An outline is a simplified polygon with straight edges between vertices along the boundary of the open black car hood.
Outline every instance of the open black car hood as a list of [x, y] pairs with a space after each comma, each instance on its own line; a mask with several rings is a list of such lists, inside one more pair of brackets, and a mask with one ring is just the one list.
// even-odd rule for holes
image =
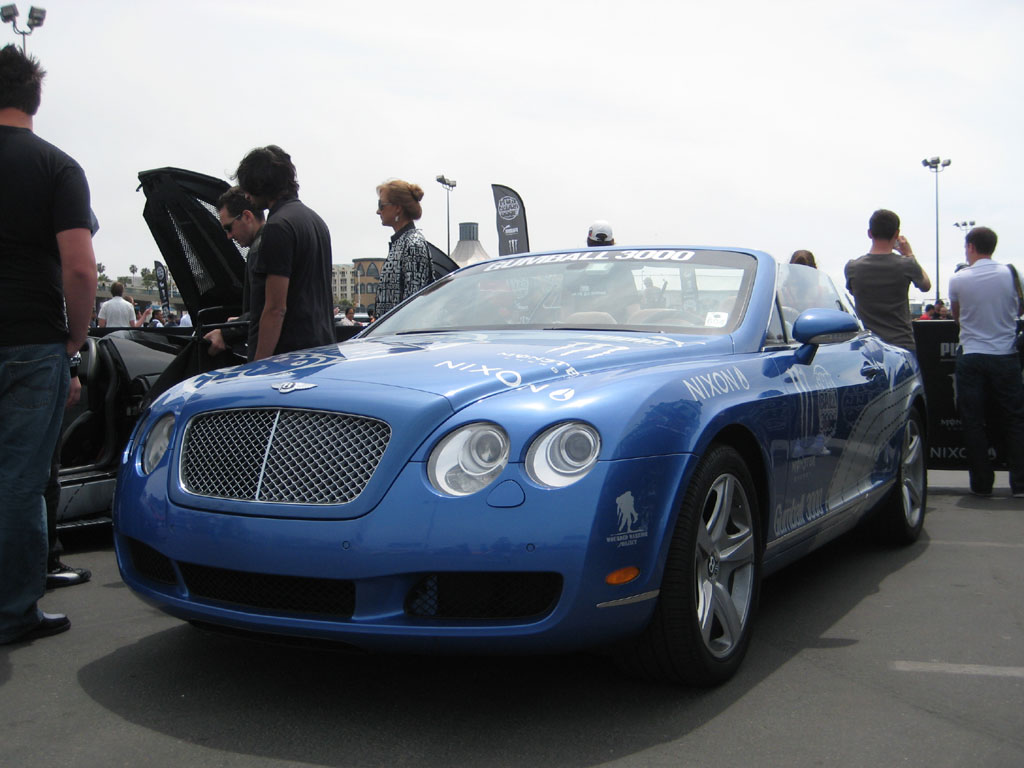
[[245, 250], [225, 236], [217, 216], [216, 201], [230, 186], [221, 179], [177, 168], [167, 167], [139, 172], [140, 186], [147, 197], [143, 215], [194, 323], [223, 321], [229, 315], [237, 315], [241, 308], [245, 267]]

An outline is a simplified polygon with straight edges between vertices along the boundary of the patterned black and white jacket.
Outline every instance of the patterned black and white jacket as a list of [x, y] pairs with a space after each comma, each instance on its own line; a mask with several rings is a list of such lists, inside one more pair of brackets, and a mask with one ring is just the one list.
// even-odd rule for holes
[[421, 231], [411, 222], [391, 237], [388, 257], [382, 268], [376, 298], [376, 317], [381, 316], [405, 299], [433, 281], [432, 263], [426, 241]]

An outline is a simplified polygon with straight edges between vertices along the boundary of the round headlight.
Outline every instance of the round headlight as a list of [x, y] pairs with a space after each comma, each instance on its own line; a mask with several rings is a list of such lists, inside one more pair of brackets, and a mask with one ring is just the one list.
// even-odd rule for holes
[[141, 466], [144, 473], [149, 474], [162, 459], [170, 444], [170, 437], [173, 430], [174, 422], [174, 414], [166, 414], [157, 422], [146, 437], [143, 445]]
[[480, 490], [493, 482], [507, 465], [509, 453], [509, 439], [503, 429], [495, 424], [482, 422], [464, 426], [447, 435], [432, 451], [428, 461], [428, 476], [433, 486], [442, 493], [457, 496], [467, 495]]
[[600, 436], [594, 428], [581, 422], [568, 422], [551, 427], [535, 439], [527, 452], [526, 467], [529, 477], [537, 484], [553, 488], [565, 487], [583, 478], [596, 463], [600, 450]]

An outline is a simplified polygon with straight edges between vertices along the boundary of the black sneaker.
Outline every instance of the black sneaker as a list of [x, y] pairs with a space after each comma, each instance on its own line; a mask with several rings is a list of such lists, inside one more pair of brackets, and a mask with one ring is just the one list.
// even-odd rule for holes
[[47, 573], [46, 584], [46, 589], [52, 589], [80, 584], [88, 581], [91, 577], [91, 571], [84, 569], [71, 567], [60, 562], [55, 567]]

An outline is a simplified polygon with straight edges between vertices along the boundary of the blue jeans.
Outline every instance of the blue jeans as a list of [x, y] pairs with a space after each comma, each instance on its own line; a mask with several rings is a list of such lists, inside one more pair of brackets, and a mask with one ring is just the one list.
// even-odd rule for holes
[[54, 448], [60, 429], [69, 382], [68, 358], [63, 343], [0, 347], [0, 642], [9, 642], [36, 625], [42, 617], [36, 603], [45, 591], [47, 544], [45, 506], [43, 498]]
[[[1009, 466], [1011, 491], [1015, 493], [1024, 492], [1024, 385], [1019, 358], [1016, 353], [1008, 355], [966, 354], [959, 353], [956, 362], [956, 393], [968, 463], [971, 490], [984, 493], [992, 490], [994, 474], [989, 457], [989, 432], [1001, 427], [1006, 437], [1007, 462]], [[987, 423], [986, 414], [991, 419], [997, 419], [999, 423]]]

